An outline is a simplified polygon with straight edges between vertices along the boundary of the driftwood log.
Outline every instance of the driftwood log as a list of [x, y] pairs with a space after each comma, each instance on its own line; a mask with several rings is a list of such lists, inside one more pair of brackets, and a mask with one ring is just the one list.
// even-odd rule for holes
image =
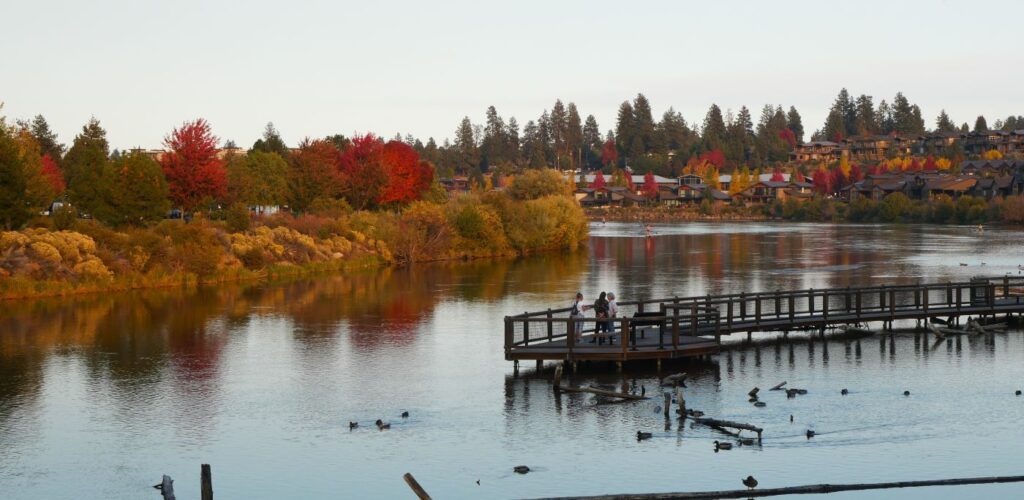
[[781, 390], [787, 383], [788, 382], [784, 381], [772, 387], [770, 390], [773, 391]]
[[550, 498], [537, 500], [686, 500], [728, 498], [743, 498], [806, 494], [824, 494], [836, 492], [921, 487], [1003, 483], [1024, 482], [1024, 476], [994, 476], [983, 477], [877, 483], [841, 484], [821, 484], [776, 488], [692, 492], [641, 494], [623, 494]]
[[756, 433], [759, 441], [761, 440], [763, 428], [758, 427], [748, 424], [730, 421], [704, 417], [695, 417], [690, 419], [696, 423], [704, 425], [721, 430], [723, 430], [732, 435], [738, 435], [737, 432], [728, 431], [728, 428], [751, 431]]

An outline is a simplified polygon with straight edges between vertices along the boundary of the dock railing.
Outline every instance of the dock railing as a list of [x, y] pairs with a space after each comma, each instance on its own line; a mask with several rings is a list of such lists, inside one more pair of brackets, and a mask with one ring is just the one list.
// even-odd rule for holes
[[[890, 321], [948, 315], [996, 313], [998, 307], [1010, 304], [1024, 305], [1024, 276], [974, 277], [968, 281], [898, 285], [878, 285], [854, 287], [722, 294], [619, 302], [620, 317], [602, 320], [591, 317], [570, 318], [570, 308], [550, 309], [505, 317], [505, 351], [508, 358], [514, 348], [553, 345], [564, 339], [566, 348], [571, 352], [578, 349], [575, 332], [592, 340], [599, 322], [607, 322], [614, 331], [637, 331], [641, 337], [649, 333], [660, 335], [656, 349], [680, 349], [683, 337], [712, 337], [720, 344], [722, 335], [740, 332], [823, 327], [830, 324], [857, 323], [864, 321]], [[627, 338], [635, 351], [637, 342], [635, 335]], [[627, 349], [627, 342], [622, 342], [623, 349]]]

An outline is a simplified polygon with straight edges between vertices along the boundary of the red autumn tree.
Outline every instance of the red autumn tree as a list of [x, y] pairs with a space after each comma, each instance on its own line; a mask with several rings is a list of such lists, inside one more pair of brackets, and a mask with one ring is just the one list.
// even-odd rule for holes
[[841, 168], [837, 168], [832, 171], [831, 175], [830, 184], [831, 192], [835, 193], [839, 191], [844, 187], [848, 185], [849, 179], [846, 174], [845, 175]]
[[711, 164], [720, 169], [724, 165], [725, 161], [724, 153], [719, 149], [715, 149], [704, 153], [700, 156], [700, 160]]
[[807, 182], [805, 177], [800, 170], [794, 170], [793, 176], [792, 178], [794, 182], [803, 183]]
[[649, 171], [645, 174], [642, 189], [643, 196], [649, 200], [653, 200], [657, 198], [658, 194], [658, 185], [652, 172]]
[[342, 152], [339, 161], [339, 170], [342, 182], [342, 193], [352, 207], [359, 210], [373, 207], [381, 197], [388, 183], [388, 178], [383, 160], [384, 142], [372, 134], [357, 136], [352, 139], [352, 144]]
[[925, 163], [923, 165], [923, 170], [928, 171], [937, 171], [938, 169], [937, 164], [933, 156], [929, 155], [926, 159]]
[[913, 158], [908, 170], [914, 172], [921, 171], [922, 167], [920, 163], [916, 157], [914, 158]]
[[849, 179], [848, 179], [851, 184], [860, 181], [864, 179], [864, 174], [862, 168], [857, 164], [853, 164], [850, 170]]
[[771, 182], [785, 182], [785, 178], [783, 174], [779, 168], [776, 168], [773, 173], [770, 179]]
[[66, 187], [62, 172], [57, 164], [53, 159], [49, 153], [42, 155], [41, 162], [42, 167], [41, 171], [48, 184], [52, 187], [55, 195], [59, 196], [64, 192]]
[[598, 189], [606, 187], [606, 182], [602, 172], [600, 171], [601, 170], [597, 171], [595, 176], [589, 187], [592, 189]]
[[784, 141], [788, 144], [790, 148], [795, 148], [797, 143], [795, 135], [793, 131], [788, 128], [780, 130], [778, 134], [780, 139]]
[[289, 193], [289, 204], [292, 209], [299, 212], [306, 212], [316, 199], [326, 200], [338, 197], [341, 193], [342, 180], [338, 167], [340, 153], [332, 142], [325, 139], [311, 140], [307, 138], [300, 143], [298, 149], [290, 154], [288, 159], [289, 167], [288, 175]]
[[191, 122], [186, 122], [165, 138], [164, 145], [169, 150], [160, 160], [168, 185], [172, 202], [186, 211], [192, 211], [205, 200], [222, 198], [226, 194], [227, 176], [223, 162], [217, 158], [217, 149], [218, 139], [213, 135], [209, 124], [201, 118]]
[[429, 163], [420, 161], [418, 153], [410, 146], [404, 142], [392, 140], [385, 144], [381, 150], [381, 164], [385, 171], [387, 180], [382, 192], [377, 200], [377, 204], [405, 204], [419, 199], [430, 187], [433, 177], [433, 169]]
[[618, 161], [618, 154], [617, 149], [615, 143], [611, 140], [607, 140], [602, 147], [601, 158], [602, 165], [607, 166], [614, 163]]
[[815, 190], [822, 194], [829, 194], [833, 193], [830, 173], [822, 168], [817, 169], [812, 176], [812, 181]]

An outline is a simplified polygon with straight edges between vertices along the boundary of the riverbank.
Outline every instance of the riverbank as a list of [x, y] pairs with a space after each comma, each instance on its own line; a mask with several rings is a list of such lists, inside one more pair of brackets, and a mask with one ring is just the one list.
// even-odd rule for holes
[[585, 209], [585, 214], [590, 221], [599, 222], [609, 221], [620, 222], [684, 222], [711, 221], [715, 222], [738, 221], [765, 221], [773, 219], [760, 210], [752, 210], [747, 208], [733, 207], [721, 207], [717, 210], [706, 212], [696, 207], [676, 208], [658, 206], [656, 207], [602, 207]]
[[66, 229], [42, 226], [0, 233], [0, 299], [22, 299], [150, 288], [187, 287], [235, 281], [259, 280], [298, 275], [403, 266], [418, 262], [449, 261], [513, 256], [575, 248], [587, 240], [587, 221], [581, 209], [567, 196], [552, 195], [520, 200], [495, 192], [457, 197], [443, 203], [415, 202], [401, 211], [355, 211], [347, 213], [293, 215], [283, 214], [246, 220], [248, 227], [240, 228], [237, 221], [202, 220], [190, 223], [169, 219], [149, 228], [112, 229], [90, 220], [78, 220]]

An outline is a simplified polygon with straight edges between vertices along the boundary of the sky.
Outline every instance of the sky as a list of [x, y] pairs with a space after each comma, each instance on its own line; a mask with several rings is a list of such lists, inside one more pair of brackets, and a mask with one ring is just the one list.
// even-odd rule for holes
[[505, 119], [515, 115], [521, 127], [559, 99], [575, 102], [583, 116], [594, 114], [603, 132], [613, 128], [617, 105], [641, 92], [648, 96], [657, 119], [671, 105], [690, 123], [700, 123], [712, 102], [732, 111], [746, 104], [756, 121], [764, 104], [796, 105], [808, 134], [821, 126], [839, 88], [889, 101], [899, 90], [921, 108], [929, 128], [942, 108], [958, 123], [1024, 114], [1024, 54], [1020, 50], [1020, 21], [1024, 16], [1024, 1], [724, 1], [604, 2], [598, 1], [434, 2], [395, 0], [389, 2], [295, 1], [94, 1], [0, 0], [0, 96], [8, 122], [42, 113], [67, 144], [92, 115], [107, 129], [112, 148], [157, 148], [171, 129], [197, 117], [207, 118], [218, 137], [249, 147], [271, 120], [290, 146], [306, 137], [373, 132], [386, 137], [408, 133], [420, 138], [450, 138], [463, 116], [482, 124], [487, 106], [494, 105]]

